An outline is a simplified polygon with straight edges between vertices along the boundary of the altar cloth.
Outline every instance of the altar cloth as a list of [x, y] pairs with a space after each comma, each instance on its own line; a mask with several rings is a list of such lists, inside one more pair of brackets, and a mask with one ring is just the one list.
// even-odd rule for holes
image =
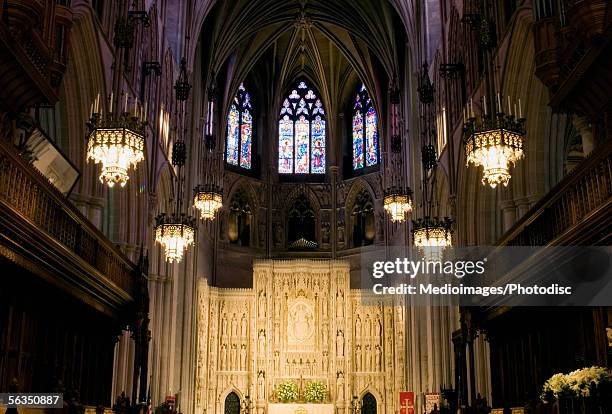
[[334, 414], [334, 404], [312, 404], [306, 403], [302, 404], [298, 403], [269, 403], [268, 406], [268, 414]]

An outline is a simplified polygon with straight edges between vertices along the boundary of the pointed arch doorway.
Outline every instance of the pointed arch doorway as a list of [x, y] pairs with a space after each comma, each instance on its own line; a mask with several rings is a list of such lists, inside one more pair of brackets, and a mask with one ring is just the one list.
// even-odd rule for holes
[[240, 400], [238, 396], [235, 392], [230, 392], [227, 396], [225, 400], [224, 410], [224, 414], [240, 414]]
[[361, 414], [377, 414], [377, 405], [376, 398], [369, 392], [364, 395], [362, 399], [361, 410]]

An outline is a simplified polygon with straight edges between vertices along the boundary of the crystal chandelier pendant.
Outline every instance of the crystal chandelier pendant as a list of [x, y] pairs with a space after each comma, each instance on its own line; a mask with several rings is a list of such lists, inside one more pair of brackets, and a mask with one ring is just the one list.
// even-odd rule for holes
[[[510, 97], [508, 104], [508, 115], [502, 111], [500, 96], [498, 96], [498, 108], [495, 116], [490, 116], [485, 112], [483, 116], [478, 119], [474, 114], [472, 109], [469, 110], [471, 116], [465, 120], [464, 128], [466, 161], [467, 165], [483, 166], [482, 184], [495, 188], [499, 185], [507, 186], [511, 178], [510, 169], [516, 162], [524, 158], [525, 125], [526, 119], [522, 117], [522, 109], [519, 102], [519, 112], [514, 114], [510, 113]], [[486, 109], [486, 98], [484, 101]]]
[[213, 184], [208, 184], [204, 185], [198, 185], [194, 190], [194, 206], [200, 213], [200, 218], [206, 220], [214, 220], [217, 210], [221, 209], [223, 201], [222, 191], [219, 187]]
[[166, 261], [170, 263], [179, 262], [182, 260], [185, 250], [193, 244], [195, 239], [195, 220], [191, 217], [183, 214], [170, 216], [163, 213], [155, 218], [156, 222], [155, 231], [155, 241], [161, 245], [164, 251]]
[[443, 220], [437, 217], [429, 217], [427, 216], [422, 219], [413, 221], [413, 230], [412, 230], [414, 245], [422, 252], [425, 259], [429, 261], [441, 261], [445, 249], [452, 246], [452, 220], [446, 216]]
[[390, 216], [391, 220], [394, 222], [402, 222], [406, 219], [406, 214], [412, 210], [412, 202], [410, 189], [404, 189], [397, 187], [393, 187], [385, 192], [383, 203], [384, 208]]
[[128, 170], [135, 168], [144, 158], [146, 120], [141, 120], [142, 116], [138, 116], [138, 105], [135, 104], [133, 114], [127, 113], [127, 103], [125, 107], [125, 111], [115, 117], [111, 111], [105, 117], [99, 112], [99, 98], [92, 111], [92, 116], [87, 124], [89, 131], [87, 146], [87, 159], [101, 165], [100, 181], [107, 184], [111, 188], [117, 184], [121, 187], [125, 187], [129, 178]]

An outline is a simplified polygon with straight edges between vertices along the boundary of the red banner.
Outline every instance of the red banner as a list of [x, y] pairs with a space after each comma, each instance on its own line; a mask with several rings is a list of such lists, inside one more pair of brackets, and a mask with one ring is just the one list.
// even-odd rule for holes
[[414, 409], [414, 392], [408, 391], [400, 391], [400, 414], [414, 414], [415, 410]]

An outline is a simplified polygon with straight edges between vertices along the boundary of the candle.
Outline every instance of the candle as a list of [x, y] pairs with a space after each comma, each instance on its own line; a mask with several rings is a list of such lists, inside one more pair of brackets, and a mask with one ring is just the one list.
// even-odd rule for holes
[[146, 121], [148, 115], [147, 110], [147, 102], [145, 102], [144, 107], [144, 111], [143, 122], [147, 122]]
[[517, 110], [517, 106], [515, 102], [514, 107], [514, 113], [516, 117], [518, 113]]
[[138, 99], [136, 96], [134, 106], [134, 117], [136, 117], [138, 113]]
[[483, 102], [484, 112], [485, 116], [488, 115], [488, 108], [487, 104], [486, 95], [483, 95]]
[[522, 113], [521, 101], [520, 97], [518, 101], [519, 107], [519, 118], [521, 119], [523, 118]]
[[508, 115], [512, 116], [511, 101], [510, 96], [508, 94]]
[[502, 112], [501, 105], [501, 97], [499, 91], [497, 94], [497, 99], [498, 113]]
[[90, 116], [93, 117], [94, 109], [94, 102], [92, 101], [90, 109]]
[[109, 111], [111, 114], [113, 110], [113, 92], [111, 92], [110, 96], [110, 100]]
[[471, 97], [470, 100], [470, 114], [471, 118], [474, 118], [473, 103], [473, 101]]
[[124, 113], [127, 112], [128, 96], [126, 92], [124, 95], [124, 106], [123, 111]]

